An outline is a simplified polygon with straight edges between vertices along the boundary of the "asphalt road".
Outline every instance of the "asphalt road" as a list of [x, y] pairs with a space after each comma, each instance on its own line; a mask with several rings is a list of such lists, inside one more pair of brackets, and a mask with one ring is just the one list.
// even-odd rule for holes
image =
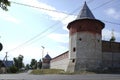
[[0, 74], [0, 80], [120, 80], [120, 74], [93, 74], [79, 75], [33, 75], [26, 73], [21, 73], [19, 74]]

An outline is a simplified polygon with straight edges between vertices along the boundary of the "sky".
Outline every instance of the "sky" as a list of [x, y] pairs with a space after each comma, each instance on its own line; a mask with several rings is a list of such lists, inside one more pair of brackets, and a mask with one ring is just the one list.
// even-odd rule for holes
[[[8, 9], [9, 9], [7, 12], [0, 9], [0, 41], [3, 45], [3, 49], [0, 53], [0, 58], [2, 61], [5, 56], [6, 52], [8, 52], [8, 60], [12, 60], [14, 57], [18, 57], [19, 55], [23, 55], [24, 57], [24, 62], [25, 64], [30, 63], [31, 59], [35, 59], [39, 61], [42, 57], [43, 48], [40, 46], [44, 46], [44, 52], [43, 56], [44, 56], [48, 53], [52, 58], [58, 55], [63, 53], [68, 50], [69, 50], [69, 30], [66, 28], [68, 23], [76, 19], [76, 17], [79, 13], [85, 1], [85, 0], [9, 0], [12, 1], [10, 8], [9, 6]], [[88, 6], [90, 8], [96, 19], [98, 19], [105, 23], [105, 27], [102, 31], [102, 39], [105, 40], [109, 40], [111, 37], [112, 30], [114, 30], [114, 35], [116, 39], [116, 42], [120, 42], [120, 9], [119, 11], [120, 5], [120, 0], [86, 0]], [[21, 4], [31, 5], [33, 7], [22, 5]], [[22, 3], [20, 4], [16, 4], [18, 3]]]

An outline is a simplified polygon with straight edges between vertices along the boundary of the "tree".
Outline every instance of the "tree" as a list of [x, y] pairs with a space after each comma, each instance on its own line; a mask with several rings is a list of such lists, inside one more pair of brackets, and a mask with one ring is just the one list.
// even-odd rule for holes
[[31, 63], [30, 65], [32, 69], [37, 69], [37, 60], [33, 59], [32, 58]]
[[8, 68], [8, 73], [15, 73], [19, 70], [18, 69], [15, 65], [12, 66]]
[[0, 0], [0, 6], [3, 10], [8, 11], [7, 5], [8, 6], [10, 6], [10, 1], [6, 0]]
[[38, 63], [38, 68], [41, 69], [42, 67], [42, 63], [41, 58]]
[[112, 30], [111, 35], [112, 35], [110, 40], [109, 41], [111, 42], [115, 42], [116, 39], [114, 35], [114, 30]]
[[114, 36], [112, 36], [110, 40], [110, 42], [115, 42], [115, 40], [116, 40]]
[[23, 58], [25, 58], [21, 55], [20, 54], [17, 58], [13, 58], [14, 62], [14, 64], [18, 69], [22, 69], [20, 68], [24, 67]]
[[28, 70], [30, 69], [30, 65], [28, 64], [27, 63], [25, 69]]

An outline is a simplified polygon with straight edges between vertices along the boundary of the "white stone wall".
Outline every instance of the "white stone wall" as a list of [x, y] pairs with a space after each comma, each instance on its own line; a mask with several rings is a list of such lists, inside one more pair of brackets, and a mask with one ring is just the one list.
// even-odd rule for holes
[[[81, 70], [83, 69], [81, 68], [90, 70], [94, 69], [98, 69], [96, 68], [100, 67], [100, 65], [102, 62], [102, 57], [101, 42], [101, 36], [102, 35], [93, 33], [87, 32], [80, 32], [79, 34], [78, 32], [77, 39], [77, 45], [76, 58], [76, 62], [77, 60], [75, 69], [78, 70], [82, 69]], [[78, 39], [82, 38], [81, 39], [81, 40]]]
[[[76, 33], [72, 35], [69, 35], [69, 59], [67, 69], [68, 72], [74, 72], [76, 59], [76, 54], [77, 40], [77, 33]], [[75, 52], [74, 50], [75, 48]]]
[[[77, 47], [76, 55], [77, 53], [77, 58], [90, 58], [101, 59], [101, 51], [102, 53], [101, 46], [101, 35], [97, 34], [93, 34], [88, 32], [80, 32], [82, 33], [78, 33], [77, 38], [77, 45], [76, 49]], [[81, 37], [81, 41], [79, 40]]]
[[[69, 53], [69, 59], [75, 59], [76, 57], [76, 52], [73, 51], [73, 48], [76, 48], [77, 44], [77, 40], [76, 42], [77, 38], [77, 33], [71, 36], [69, 36], [69, 51], [70, 55]], [[72, 53], [72, 54], [71, 55], [71, 53]]]
[[64, 69], [62, 70], [66, 71], [68, 64], [68, 58], [65, 58], [63, 59], [51, 62], [50, 67], [52, 69]]
[[[96, 33], [95, 35], [95, 33], [85, 32], [78, 32], [75, 34], [70, 36], [70, 53], [69, 60], [70, 58], [68, 68], [69, 70], [73, 69], [75, 69], [71, 71], [77, 70], [76, 71], [78, 70], [89, 69], [92, 69], [90, 70], [100, 67], [100, 65], [102, 62], [102, 57], [101, 42], [101, 35]], [[71, 61], [74, 59], [75, 59], [75, 62]], [[75, 51], [73, 50], [75, 47]], [[74, 65], [71, 65], [72, 64]]]

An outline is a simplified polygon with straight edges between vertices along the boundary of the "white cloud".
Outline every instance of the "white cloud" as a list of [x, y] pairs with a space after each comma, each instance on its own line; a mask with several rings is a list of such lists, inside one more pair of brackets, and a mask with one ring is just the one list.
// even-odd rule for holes
[[68, 43], [69, 41], [68, 42], [69, 37], [68, 36], [70, 35], [66, 34], [57, 34], [53, 33], [53, 34], [48, 35], [49, 38], [55, 41], [64, 43]]
[[[45, 8], [43, 9], [35, 9], [38, 10], [43, 13], [49, 16], [50, 16], [51, 19], [56, 21], [60, 21], [63, 25], [63, 29], [68, 31], [66, 27], [68, 27], [66, 25], [71, 21], [75, 19], [76, 16], [72, 15], [69, 15], [64, 13], [60, 13], [52, 11], [49, 10], [54, 10], [59, 11], [54, 7], [49, 5], [41, 2], [37, 0], [22, 0], [22, 3], [29, 5], [35, 6], [41, 8]], [[45, 9], [45, 10], [44, 11], [44, 9]]]
[[114, 8], [110, 8], [106, 10], [105, 13], [109, 16], [115, 19], [119, 19], [120, 17], [120, 12], [114, 9]]
[[1, 10], [0, 11], [0, 19], [3, 19], [17, 24], [21, 22], [13, 16], [8, 13], [8, 12]]

